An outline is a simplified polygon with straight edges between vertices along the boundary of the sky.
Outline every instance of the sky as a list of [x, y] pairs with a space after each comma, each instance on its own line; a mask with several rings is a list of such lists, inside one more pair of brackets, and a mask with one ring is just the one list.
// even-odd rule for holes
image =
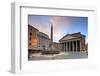
[[80, 32], [82, 32], [80, 33], [86, 36], [86, 42], [88, 42], [88, 17], [84, 17], [72, 16], [53, 16], [47, 15], [49, 16], [43, 15], [28, 15], [28, 24], [29, 24], [34, 27], [38, 29], [40, 31], [44, 33], [46, 33], [50, 38], [50, 31], [51, 33], [50, 27], [51, 29], [51, 23], [53, 26], [53, 41], [55, 42], [59, 42], [60, 39], [67, 34], [75, 33]]

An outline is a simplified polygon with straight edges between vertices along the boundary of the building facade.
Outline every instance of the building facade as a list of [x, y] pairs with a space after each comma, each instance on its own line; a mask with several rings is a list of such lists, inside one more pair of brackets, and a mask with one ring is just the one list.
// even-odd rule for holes
[[39, 42], [39, 48], [44, 50], [48, 48], [50, 43], [50, 39], [48, 35], [42, 32], [39, 32], [38, 36]]
[[38, 38], [39, 30], [35, 28], [30, 25], [28, 25], [28, 47], [29, 49], [36, 48], [38, 47], [39, 39]]
[[61, 47], [62, 50], [66, 52], [76, 52], [85, 51], [85, 35], [82, 35], [79, 31], [78, 33], [68, 34], [64, 36], [64, 37], [59, 40]]
[[39, 30], [34, 27], [30, 25], [28, 25], [28, 48], [31, 49], [42, 49], [40, 50], [47, 48], [48, 47], [50, 43], [50, 39], [48, 35], [44, 33], [39, 31]]
[[61, 48], [60, 43], [54, 42], [53, 41], [53, 46], [59, 51], [60, 50], [61, 52]]

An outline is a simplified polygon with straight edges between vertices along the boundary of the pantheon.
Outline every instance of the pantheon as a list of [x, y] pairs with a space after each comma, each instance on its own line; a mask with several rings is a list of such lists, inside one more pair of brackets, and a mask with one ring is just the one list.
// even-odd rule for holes
[[76, 33], [68, 34], [63, 37], [59, 40], [60, 46], [61, 44], [61, 49], [66, 52], [76, 52], [85, 51], [85, 38], [86, 36], [82, 34], [80, 33], [82, 32], [78, 32]]

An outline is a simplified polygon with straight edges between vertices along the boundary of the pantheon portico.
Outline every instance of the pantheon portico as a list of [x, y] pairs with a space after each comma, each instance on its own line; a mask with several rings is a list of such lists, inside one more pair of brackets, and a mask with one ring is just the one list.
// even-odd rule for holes
[[61, 47], [62, 50], [66, 52], [75, 52], [86, 51], [84, 50], [85, 44], [85, 35], [83, 35], [79, 32], [76, 33], [68, 34], [64, 36], [64, 37], [59, 40]]

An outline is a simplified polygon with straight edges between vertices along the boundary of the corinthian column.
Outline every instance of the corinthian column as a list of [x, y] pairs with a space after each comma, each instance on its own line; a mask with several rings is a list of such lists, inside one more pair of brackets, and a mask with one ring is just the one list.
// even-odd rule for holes
[[74, 53], [74, 41], [72, 41], [72, 50]]

